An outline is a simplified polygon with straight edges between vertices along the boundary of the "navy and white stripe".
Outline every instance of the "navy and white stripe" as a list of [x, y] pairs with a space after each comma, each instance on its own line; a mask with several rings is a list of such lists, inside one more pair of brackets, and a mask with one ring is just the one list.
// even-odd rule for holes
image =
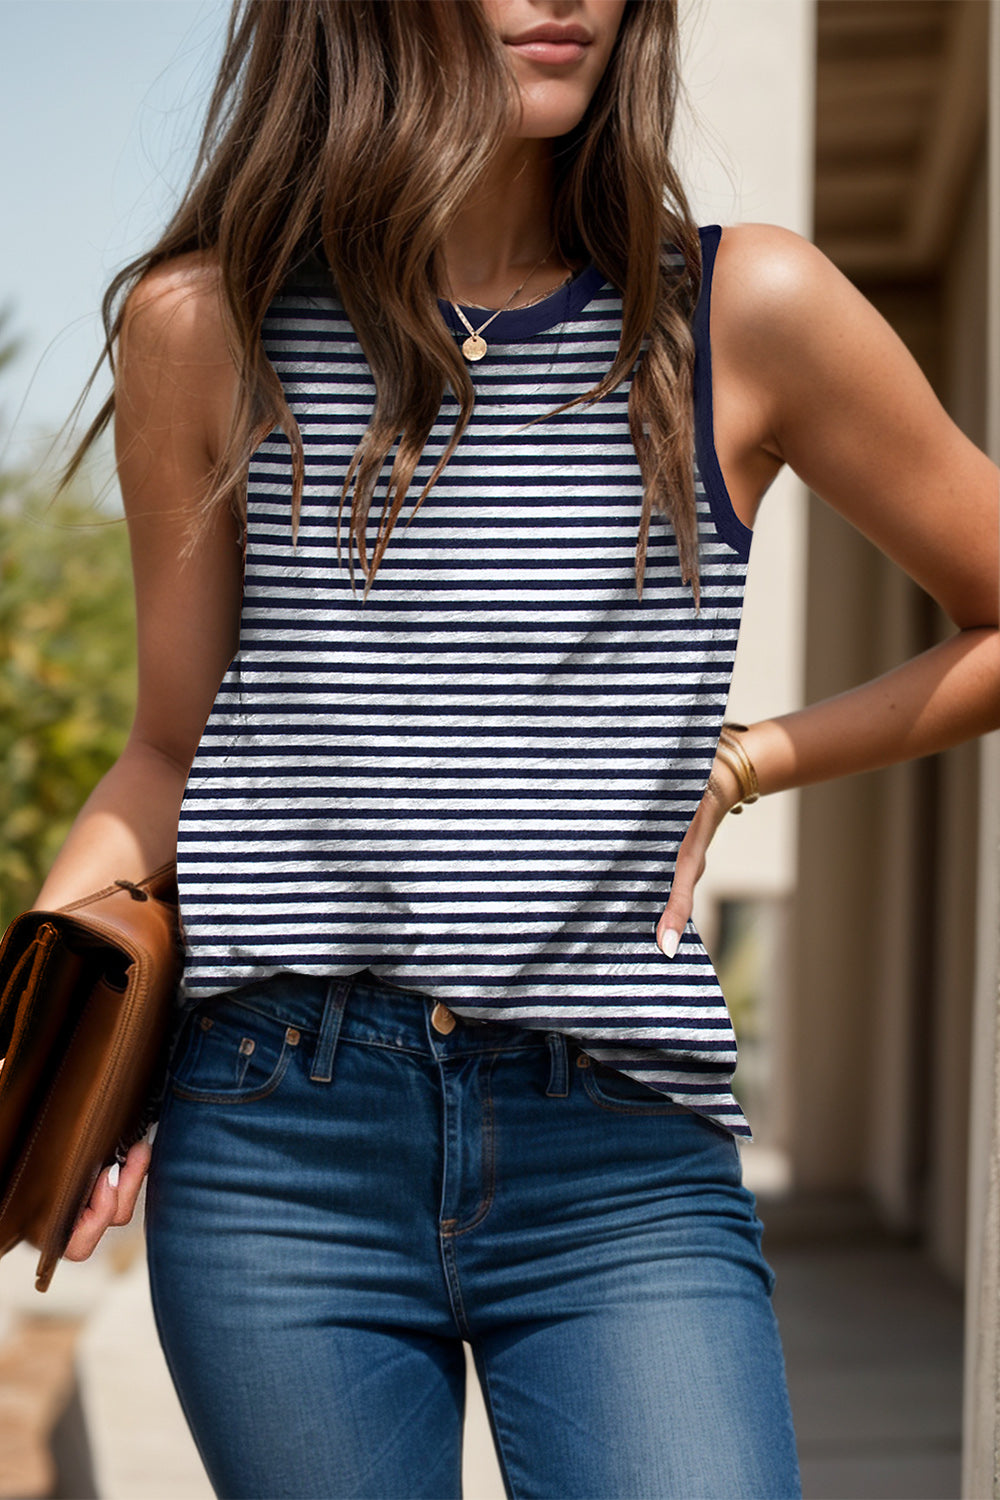
[[[727, 498], [713, 449], [707, 307], [718, 229], [702, 230], [705, 279], [695, 323], [698, 510], [701, 546], [701, 613], [681, 581], [671, 528], [654, 520], [642, 603], [635, 597], [634, 554], [643, 487], [627, 424], [628, 380], [602, 401], [529, 426], [528, 421], [590, 388], [609, 367], [620, 337], [621, 297], [592, 266], [535, 307], [501, 314], [487, 331], [488, 355], [471, 369], [477, 406], [459, 446], [408, 529], [398, 523], [367, 603], [354, 596], [335, 556], [336, 508], [342, 477], [373, 409], [374, 383], [348, 320], [328, 283], [289, 286], [270, 307], [264, 343], [305, 440], [305, 484], [298, 549], [290, 543], [290, 448], [277, 428], [252, 458], [248, 483], [248, 537], [240, 649], [221, 686], [188, 780], [179, 829], [179, 875], [187, 955], [181, 997], [186, 1005], [284, 970], [326, 976], [368, 969], [391, 984], [430, 992], [461, 1014], [568, 1033], [589, 1053], [745, 1136], [750, 1132], [730, 1090], [736, 1043], [713, 966], [690, 923], [671, 962], [653, 942], [678, 847], [707, 781], [731, 680], [750, 539]], [[410, 491], [417, 494], [450, 434], [457, 403], [448, 392]], [[442, 303], [443, 317], [464, 338], [453, 309]]]

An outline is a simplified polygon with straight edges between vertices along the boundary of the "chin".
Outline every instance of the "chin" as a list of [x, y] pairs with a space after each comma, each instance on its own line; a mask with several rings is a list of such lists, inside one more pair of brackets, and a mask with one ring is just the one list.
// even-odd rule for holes
[[564, 86], [542, 86], [534, 90], [526, 89], [522, 92], [523, 109], [521, 119], [515, 131], [517, 137], [526, 139], [555, 138], [566, 134], [577, 126], [585, 113], [590, 97], [583, 97], [582, 91], [569, 90]]

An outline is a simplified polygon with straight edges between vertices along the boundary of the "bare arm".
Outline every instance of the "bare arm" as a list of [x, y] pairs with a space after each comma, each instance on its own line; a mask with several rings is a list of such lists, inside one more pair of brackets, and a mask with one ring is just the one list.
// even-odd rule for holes
[[[712, 331], [717, 404], [717, 445], [736, 510], [750, 526], [766, 482], [787, 462], [819, 496], [844, 516], [939, 602], [958, 629], [952, 637], [873, 681], [793, 713], [752, 724], [743, 739], [764, 793], [801, 786], [934, 753], [1000, 726], [1000, 558], [1000, 473], [950, 419], [904, 345], [876, 311], [818, 250], [788, 231], [750, 224], [723, 233], [713, 290]], [[670, 901], [657, 926], [661, 944], [668, 929], [682, 931], [708, 844], [727, 808], [707, 794], [678, 856]], [[714, 780], [736, 799], [733, 775], [718, 761]]]
[[118, 878], [138, 879], [174, 856], [178, 814], [187, 774], [218, 686], [238, 643], [242, 564], [235, 518], [220, 513], [191, 556], [182, 557], [190, 520], [205, 491], [233, 396], [235, 374], [226, 351], [212, 271], [188, 257], [147, 277], [131, 296], [117, 360], [115, 435], [118, 468], [129, 531], [135, 585], [139, 667], [136, 715], [125, 750], [85, 803], [40, 892], [37, 904], [60, 905]]
[[[238, 644], [242, 565], [237, 522], [229, 512], [219, 512], [193, 552], [184, 557], [191, 517], [209, 485], [212, 466], [228, 426], [237, 377], [227, 351], [213, 267], [191, 255], [151, 272], [131, 294], [118, 352], [115, 392], [115, 437], [118, 468], [129, 531], [135, 588], [139, 676], [136, 715], [125, 750], [85, 803], [37, 898], [38, 905], [61, 905], [119, 878], [138, 879], [175, 856], [178, 816], [187, 775], [218, 687]], [[121, 1172], [102, 1173], [66, 1247], [68, 1260], [87, 1259], [108, 1226], [130, 1220], [151, 1155], [147, 1142], [134, 1144]]]

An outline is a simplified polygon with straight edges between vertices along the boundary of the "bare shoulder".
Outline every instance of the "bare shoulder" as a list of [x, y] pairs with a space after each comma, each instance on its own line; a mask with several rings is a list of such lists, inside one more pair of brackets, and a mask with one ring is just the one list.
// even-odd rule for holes
[[824, 339], [827, 328], [849, 307], [856, 312], [870, 305], [827, 256], [801, 234], [774, 224], [745, 223], [724, 228], [718, 248], [712, 293], [713, 329], [735, 345], [749, 342], [756, 359], [770, 347], [784, 347], [789, 339]]
[[139, 354], [180, 355], [196, 353], [200, 347], [225, 346], [225, 321], [221, 271], [214, 252], [193, 251], [159, 263], [144, 274], [128, 294], [124, 310], [123, 333], [130, 350]]
[[756, 222], [746, 222], [725, 226], [722, 231], [717, 258], [720, 264], [725, 260], [735, 267], [785, 279], [791, 276], [797, 277], [819, 262], [831, 264], [811, 242], [799, 233], [779, 225]]
[[753, 526], [760, 501], [785, 459], [777, 437], [785, 407], [783, 384], [787, 371], [800, 363], [800, 356], [793, 353], [795, 341], [816, 325], [809, 309], [823, 300], [822, 282], [833, 267], [805, 238], [775, 225], [749, 223], [723, 228], [716, 254], [711, 293], [711, 343], [715, 443], [732, 502], [744, 525]]
[[115, 438], [118, 477], [130, 535], [138, 621], [139, 689], [134, 734], [180, 765], [189, 765], [226, 664], [237, 648], [242, 566], [239, 525], [230, 505], [209, 506], [218, 460], [227, 436], [238, 379], [228, 349], [218, 267], [205, 255], [184, 255], [155, 266], [138, 281], [127, 297], [115, 373]]
[[772, 225], [749, 224], [723, 229], [712, 290], [713, 381], [738, 417], [736, 451], [787, 463], [806, 485], [879, 546], [940, 602], [958, 625], [996, 620], [996, 569], [997, 469], [951, 419], [900, 337], [879, 312], [821, 251], [793, 232]]
[[913, 422], [924, 423], [935, 406], [932, 392], [911, 355], [882, 315], [822, 251], [796, 232], [774, 225], [749, 223], [723, 229], [712, 290], [712, 350], [732, 378], [750, 389], [757, 422], [757, 440], [769, 451], [795, 466], [804, 440], [819, 439], [833, 408], [845, 415], [851, 406], [878, 422], [889, 421], [904, 408]]
[[146, 434], [169, 426], [175, 434], [183, 432], [213, 458], [223, 451], [239, 383], [223, 296], [221, 273], [216, 257], [207, 252], [192, 252], [161, 263], [142, 276], [127, 296], [118, 343], [115, 385], [116, 421], [125, 437], [140, 429]]

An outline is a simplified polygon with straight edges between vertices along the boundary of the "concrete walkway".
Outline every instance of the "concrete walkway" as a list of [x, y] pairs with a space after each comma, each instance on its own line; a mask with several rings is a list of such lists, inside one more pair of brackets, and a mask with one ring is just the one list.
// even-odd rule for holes
[[783, 1338], [806, 1500], [959, 1500], [961, 1464], [962, 1298], [931, 1268], [917, 1251], [889, 1244], [862, 1246], [768, 1248], [768, 1257], [778, 1276], [774, 1299]]

